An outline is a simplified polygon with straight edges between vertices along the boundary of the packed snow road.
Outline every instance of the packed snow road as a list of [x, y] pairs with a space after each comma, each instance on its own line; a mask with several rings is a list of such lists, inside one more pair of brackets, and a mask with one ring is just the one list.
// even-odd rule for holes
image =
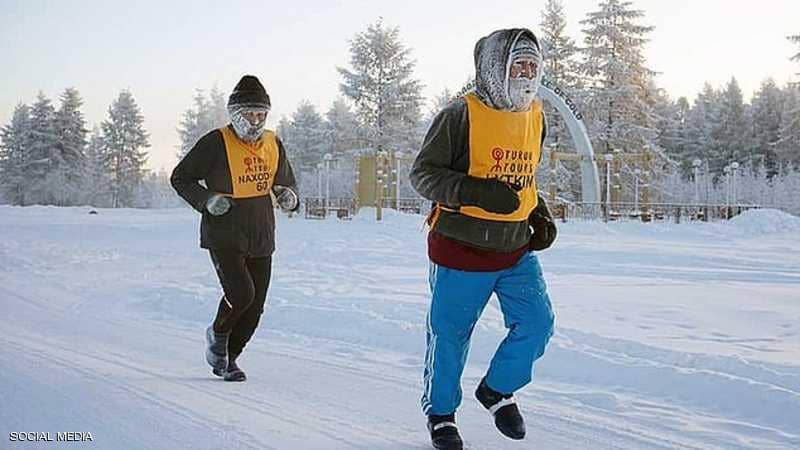
[[[250, 378], [243, 384], [224, 383], [211, 375], [203, 359], [203, 333], [221, 293], [207, 254], [197, 247], [197, 215], [191, 210], [103, 210], [92, 216], [86, 208], [0, 207], [0, 304], [5, 314], [0, 341], [0, 448], [176, 449], [427, 449], [428, 439], [419, 405], [424, 348], [424, 321], [429, 298], [422, 217], [391, 214], [379, 224], [366, 213], [349, 222], [279, 218], [278, 243], [268, 308], [260, 329], [240, 361]], [[525, 442], [512, 442], [500, 436], [472, 394], [505, 330], [494, 300], [477, 327], [464, 382], [465, 398], [458, 417], [462, 433], [470, 449], [531, 449], [800, 448], [800, 220], [774, 211], [758, 211], [724, 224], [563, 223], [554, 249], [540, 254], [556, 314], [556, 333], [544, 358], [537, 363], [534, 383], [518, 395], [530, 431]], [[91, 433], [91, 442], [57, 442], [58, 432]], [[50, 439], [55, 442], [12, 440], [12, 433]]]

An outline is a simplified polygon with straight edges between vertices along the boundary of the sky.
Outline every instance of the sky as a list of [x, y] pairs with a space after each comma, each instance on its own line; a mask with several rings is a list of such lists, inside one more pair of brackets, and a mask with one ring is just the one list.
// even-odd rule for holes
[[[267, 124], [273, 128], [282, 116], [289, 116], [303, 99], [313, 102], [323, 113], [340, 94], [337, 67], [349, 67], [349, 40], [381, 17], [388, 26], [397, 26], [416, 63], [415, 76], [425, 84], [423, 94], [430, 99], [446, 88], [457, 91], [473, 72], [472, 50], [476, 40], [496, 29], [522, 26], [537, 30], [545, 0], [492, 2], [472, 0], [340, 1], [86, 1], [0, 0], [0, 124], [7, 124], [17, 103], [33, 103], [39, 90], [55, 101], [67, 86], [78, 88], [84, 100], [83, 111], [90, 128], [106, 118], [109, 105], [122, 89], [130, 89], [142, 111], [151, 144], [148, 168], [171, 170], [175, 163], [179, 141], [176, 129], [197, 88], [208, 90], [215, 85], [227, 94], [244, 73], [258, 75], [270, 93], [273, 107]], [[800, 32], [800, 0], [763, 0], [755, 4], [716, 0], [633, 0], [633, 6], [646, 12], [641, 24], [655, 26], [645, 52], [650, 68], [660, 73], [656, 82], [674, 98], [685, 96], [692, 100], [705, 82], [720, 88], [735, 75], [747, 101], [763, 80], [771, 76], [781, 85], [796, 78], [800, 65], [788, 59], [798, 51], [785, 37]], [[569, 34], [581, 45], [581, 20], [597, 8], [598, 0], [565, 0]]]

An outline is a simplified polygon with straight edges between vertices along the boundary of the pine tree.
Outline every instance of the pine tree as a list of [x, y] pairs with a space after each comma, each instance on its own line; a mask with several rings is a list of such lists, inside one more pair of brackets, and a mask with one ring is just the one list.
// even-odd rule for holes
[[376, 150], [401, 150], [418, 148], [420, 139], [418, 124], [420, 119], [421, 95], [422, 83], [413, 78], [414, 61], [410, 60], [410, 51], [400, 40], [398, 27], [386, 28], [380, 20], [368, 26], [365, 32], [356, 34], [350, 44], [352, 70], [344, 68], [336, 68], [343, 78], [340, 88], [343, 94], [355, 104], [357, 115], [365, 133], [367, 144]]
[[715, 130], [719, 121], [719, 93], [710, 84], [706, 83], [703, 89], [697, 96], [691, 109], [687, 114], [685, 152], [686, 157], [682, 160], [700, 159], [706, 162], [720, 151], [721, 144]]
[[[559, 0], [547, 0], [541, 15], [540, 24], [541, 42], [544, 52], [544, 76], [548, 82], [565, 92], [573, 101], [578, 102], [580, 92], [579, 65], [577, 59], [579, 52], [574, 40], [568, 36], [566, 29], [567, 21], [563, 3]], [[550, 152], [574, 152], [574, 145], [564, 120], [552, 105], [544, 103], [547, 120], [547, 141], [543, 151], [542, 161], [546, 162], [550, 160]], [[562, 161], [556, 166], [555, 181], [563, 195], [569, 198], [579, 198], [581, 187], [580, 169], [578, 162]], [[549, 169], [540, 170], [537, 175], [537, 182], [543, 187], [550, 183], [552, 174]]]
[[[800, 34], [797, 35], [789, 36], [788, 35], [787, 39], [792, 42], [798, 45], [798, 53], [797, 53], [791, 57], [790, 56], [790, 60], [798, 62], [800, 62]], [[793, 83], [793, 85], [798, 86], [800, 86], [800, 81]], [[799, 76], [800, 76], [800, 72], [795, 74]]]
[[688, 178], [692, 176], [692, 163], [695, 158], [689, 151], [688, 138], [688, 125], [690, 106], [687, 99], [683, 96], [674, 102], [664, 93], [657, 97], [656, 108], [658, 139], [659, 146], [663, 148], [667, 157], [679, 163], [684, 177]]
[[431, 120], [434, 117], [443, 109], [456, 99], [456, 95], [448, 88], [446, 88], [433, 98], [432, 105], [428, 115]]
[[587, 91], [586, 103], [589, 120], [588, 128], [596, 149], [602, 152], [617, 150], [628, 152], [637, 152], [646, 148], [657, 149], [651, 78], [656, 74], [645, 66], [643, 47], [648, 40], [646, 36], [654, 29], [650, 26], [644, 26], [637, 23], [644, 15], [643, 11], [632, 9], [631, 1], [607, 0], [600, 3], [600, 10], [589, 14], [581, 23], [587, 28], [583, 29], [585, 46], [582, 50], [584, 58], [580, 68]]
[[222, 93], [215, 84], [209, 92], [208, 101], [209, 109], [210, 107], [209, 115], [212, 126], [219, 128], [224, 126], [229, 122], [229, 118], [227, 108], [227, 99], [224, 93]]
[[178, 159], [182, 159], [201, 137], [213, 129], [224, 127], [228, 122], [225, 96], [214, 86], [207, 97], [202, 90], [197, 88], [193, 99], [194, 105], [186, 110], [179, 126], [178, 131], [181, 142], [180, 150], [177, 155]]
[[714, 133], [718, 140], [720, 147], [710, 160], [711, 170], [718, 174], [722, 173], [724, 166], [734, 161], [742, 164], [747, 155], [747, 150], [750, 146], [746, 116], [746, 109], [741, 90], [736, 79], [733, 77], [719, 96], [719, 120]]
[[0, 196], [14, 205], [27, 206], [31, 201], [28, 194], [29, 186], [27, 174], [29, 168], [30, 156], [29, 148], [32, 137], [31, 118], [31, 110], [29, 106], [24, 104], [20, 104], [15, 107], [10, 123], [0, 130]]
[[431, 105], [425, 114], [423, 119], [425, 131], [428, 129], [432, 121], [439, 112], [460, 96], [448, 88], [444, 88], [439, 94], [435, 95], [431, 101]]
[[82, 180], [86, 163], [84, 151], [87, 143], [86, 138], [87, 131], [85, 121], [80, 109], [83, 103], [78, 91], [74, 88], [68, 88], [61, 95], [61, 104], [55, 115], [55, 125], [58, 136], [57, 148], [60, 165], [49, 176], [63, 180], [57, 191], [58, 198], [55, 204], [60, 205], [77, 204], [81, 195]]
[[149, 147], [148, 135], [143, 128], [143, 117], [130, 91], [124, 90], [109, 108], [109, 119], [101, 123], [104, 145], [104, 154], [103, 167], [110, 176], [112, 182], [111, 191], [111, 206], [116, 208], [134, 206], [135, 192], [143, 177], [143, 168], [147, 158], [147, 154], [143, 149]]
[[169, 174], [164, 169], [157, 171], [146, 170], [144, 173], [142, 181], [138, 186], [136, 190], [136, 206], [143, 208], [159, 208], [176, 207], [181, 205], [180, 198], [174, 195], [174, 191], [171, 186], [169, 178]]
[[194, 105], [183, 112], [183, 117], [178, 128], [178, 132], [181, 143], [177, 156], [179, 160], [182, 159], [201, 137], [209, 130], [205, 129], [210, 126], [210, 122], [208, 113], [209, 109], [206, 99], [201, 90], [197, 88], [193, 99]]
[[327, 124], [327, 138], [329, 142], [332, 154], [336, 157], [340, 157], [349, 154], [353, 154], [360, 146], [358, 135], [359, 124], [356, 116], [350, 109], [344, 100], [340, 98], [334, 101], [331, 107], [326, 114]]
[[763, 82], [759, 91], [755, 93], [752, 103], [752, 137], [753, 145], [750, 152], [751, 158], [761, 158], [760, 164], [765, 167], [767, 176], [771, 177], [777, 174], [778, 163], [776, 149], [781, 136], [781, 120], [783, 116], [784, 100], [784, 94], [772, 78]]
[[291, 134], [291, 120], [285, 116], [282, 116], [278, 123], [276, 129], [276, 133], [286, 147], [288, 141], [287, 140], [288, 135]]
[[[796, 35], [786, 37], [792, 42], [800, 46], [800, 34]], [[792, 56], [790, 60], [796, 61], [800, 61], [800, 49], [798, 49], [798, 53]]]
[[324, 154], [332, 151], [331, 142], [327, 139], [328, 131], [322, 117], [316, 110], [315, 106], [306, 100], [298, 105], [297, 110], [293, 113], [291, 121], [287, 126], [282, 124], [280, 136], [290, 159], [297, 172], [311, 172], [323, 158]]
[[[568, 93], [572, 99], [576, 101], [576, 94], [580, 88], [578, 72], [580, 68], [576, 59], [579, 51], [573, 39], [566, 34], [566, 18], [563, 3], [559, 0], [547, 0], [541, 19], [540, 26], [545, 57], [544, 62], [544, 73], [548, 81]], [[557, 151], [563, 151], [573, 149], [569, 133], [562, 118], [552, 106], [546, 104], [546, 111], [548, 119], [548, 142]]]
[[779, 166], [785, 167], [792, 167], [800, 171], [800, 86], [790, 86], [785, 87], [784, 94], [784, 100], [780, 131], [780, 138], [776, 146], [776, 151], [779, 162]]
[[85, 152], [86, 159], [84, 177], [83, 196], [82, 201], [88, 204], [99, 207], [109, 207], [112, 194], [109, 172], [105, 170], [104, 163], [107, 160], [104, 139], [100, 127], [96, 126], [93, 129], [88, 141]]
[[29, 201], [36, 204], [55, 204], [58, 191], [63, 180], [58, 171], [63, 161], [58, 148], [58, 133], [55, 123], [55, 109], [49, 99], [40, 92], [31, 109], [31, 137], [27, 151], [29, 155], [27, 162], [25, 175], [29, 186], [28, 191], [30, 195]]

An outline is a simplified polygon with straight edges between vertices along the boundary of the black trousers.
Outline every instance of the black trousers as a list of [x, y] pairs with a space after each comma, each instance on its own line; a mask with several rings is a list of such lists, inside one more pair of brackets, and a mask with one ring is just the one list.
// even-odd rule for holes
[[263, 257], [248, 257], [240, 252], [219, 250], [210, 250], [210, 255], [224, 292], [223, 296], [220, 302], [214, 324], [214, 331], [221, 333], [231, 332], [228, 350], [231, 355], [239, 355], [255, 332], [264, 309], [266, 297], [271, 275], [271, 256]]

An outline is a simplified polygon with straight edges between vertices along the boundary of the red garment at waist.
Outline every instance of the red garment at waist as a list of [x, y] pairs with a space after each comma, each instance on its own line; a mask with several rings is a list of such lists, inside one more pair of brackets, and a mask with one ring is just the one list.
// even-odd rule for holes
[[467, 271], [487, 272], [503, 270], [514, 266], [528, 250], [527, 244], [520, 249], [510, 252], [501, 252], [489, 250], [484, 250], [469, 246], [441, 235], [431, 230], [428, 236], [428, 253], [430, 260], [436, 264], [453, 269]]

